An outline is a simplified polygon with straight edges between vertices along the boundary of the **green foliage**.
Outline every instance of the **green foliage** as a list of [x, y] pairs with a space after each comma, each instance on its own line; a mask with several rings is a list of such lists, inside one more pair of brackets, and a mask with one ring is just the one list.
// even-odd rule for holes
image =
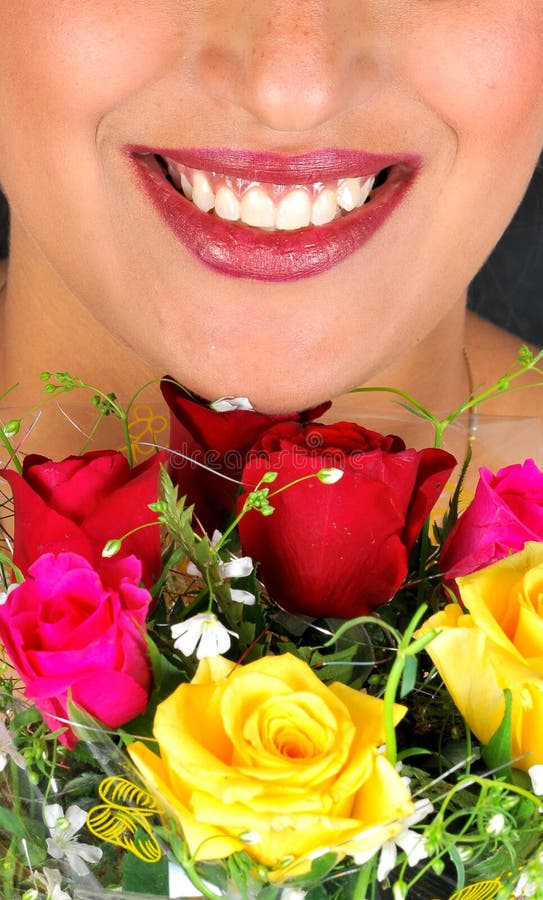
[[512, 757], [512, 694], [510, 690], [506, 689], [504, 693], [505, 706], [503, 719], [500, 725], [486, 746], [482, 746], [481, 750], [483, 759], [490, 770], [496, 771], [503, 776], [511, 778], [511, 772], [510, 765]]
[[167, 897], [169, 893], [168, 884], [168, 862], [165, 856], [157, 863], [146, 863], [131, 853], [127, 853], [123, 858], [121, 869], [123, 890], [143, 894], [154, 894]]

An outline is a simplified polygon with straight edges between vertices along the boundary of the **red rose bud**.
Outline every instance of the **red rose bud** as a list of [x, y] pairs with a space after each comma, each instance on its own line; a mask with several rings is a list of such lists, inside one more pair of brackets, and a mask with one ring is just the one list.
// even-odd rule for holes
[[[124, 724], [146, 709], [151, 682], [151, 671], [144, 631], [145, 620], [151, 599], [149, 592], [138, 586], [141, 579], [141, 563], [132, 555], [109, 565], [107, 578], [102, 578], [83, 557], [71, 552], [56, 555], [47, 553], [33, 563], [24, 582], [10, 591], [4, 604], [0, 608], [0, 640], [25, 686], [25, 696], [36, 705], [53, 731], [67, 726], [69, 696], [74, 703], [112, 729]], [[69, 726], [59, 740], [72, 749], [78, 738]]]
[[[166, 460], [166, 453], [157, 454], [132, 470], [123, 454], [115, 451], [94, 451], [55, 462], [41, 456], [29, 455], [24, 460], [22, 477], [14, 471], [6, 470], [2, 473], [12, 489], [15, 507], [14, 562], [25, 574], [33, 562], [45, 552], [71, 551], [80, 554], [99, 569], [103, 566], [102, 551], [108, 540], [121, 538], [128, 532], [157, 518], [147, 505], [157, 500], [159, 465]], [[157, 525], [137, 531], [122, 542], [121, 556], [136, 555], [142, 562], [144, 583], [150, 587], [161, 571], [160, 534]]]
[[272, 426], [284, 421], [309, 422], [322, 415], [331, 406], [329, 402], [301, 413], [276, 415], [266, 415], [250, 409], [236, 409], [218, 413], [200, 398], [190, 398], [180, 386], [165, 378], [161, 384], [161, 390], [171, 412], [170, 429], [170, 448], [181, 455], [172, 454], [170, 463], [172, 480], [179, 486], [181, 495], [186, 495], [188, 505], [194, 504], [196, 514], [208, 533], [222, 527], [234, 509], [242, 471], [248, 452], [257, 439]]
[[439, 567], [448, 581], [483, 568], [512, 553], [522, 550], [527, 541], [543, 542], [543, 473], [531, 458], [520, 464], [515, 464], [503, 468], [494, 475], [490, 470], [482, 467], [474, 498], [465, 511], [458, 519], [443, 547]]
[[[266, 519], [255, 510], [248, 511], [238, 524], [243, 551], [259, 563], [258, 573], [273, 598], [285, 609], [296, 614], [349, 618], [368, 613], [394, 595], [407, 575], [409, 553], [455, 465], [455, 458], [443, 450], [428, 449], [420, 451], [405, 448], [404, 442], [396, 436], [384, 436], [347, 421], [328, 426], [287, 423], [271, 428], [254, 447], [242, 476], [246, 491], [254, 489], [267, 469], [279, 472], [268, 494], [275, 511]], [[315, 476], [280, 491], [283, 486], [331, 466], [345, 471], [343, 477], [334, 484], [324, 484]], [[240, 510], [247, 495], [239, 499]]]

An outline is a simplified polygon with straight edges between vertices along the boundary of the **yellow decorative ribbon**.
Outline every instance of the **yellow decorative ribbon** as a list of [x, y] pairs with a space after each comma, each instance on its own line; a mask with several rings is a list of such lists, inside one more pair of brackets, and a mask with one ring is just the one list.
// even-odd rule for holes
[[[129, 425], [130, 440], [135, 463], [140, 462], [152, 456], [156, 451], [155, 444], [167, 445], [169, 422], [166, 417], [157, 413], [150, 404], [140, 404], [133, 409]], [[121, 450], [126, 451], [125, 447]]]
[[149, 819], [160, 812], [151, 795], [128, 780], [115, 776], [110, 776], [101, 781], [98, 792], [104, 803], [93, 807], [87, 815], [87, 827], [92, 834], [99, 839], [118, 846], [131, 852], [144, 862], [155, 863], [163, 856], [160, 847], [153, 833]]
[[501, 881], [497, 880], [488, 880], [479, 882], [456, 891], [448, 900], [492, 900], [498, 893], [501, 887]]

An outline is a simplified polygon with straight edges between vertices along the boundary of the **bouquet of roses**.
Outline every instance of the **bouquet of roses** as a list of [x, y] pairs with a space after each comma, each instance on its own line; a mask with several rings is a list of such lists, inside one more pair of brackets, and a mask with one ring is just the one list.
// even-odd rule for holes
[[[137, 395], [124, 409], [113, 395], [91, 389], [98, 422], [113, 414], [122, 424], [125, 450], [87, 450], [59, 461], [24, 452], [25, 416], [3, 422], [0, 434], [5, 450], [0, 593], [0, 642], [3, 648], [0, 725], [2, 894], [7, 899], [214, 896], [266, 900], [543, 897], [543, 869], [537, 854], [543, 835], [543, 474], [531, 459], [493, 474], [483, 468], [472, 503], [459, 515], [459, 500], [469, 452], [441, 522], [430, 516], [457, 463], [440, 445], [446, 426], [529, 370], [541, 374], [538, 357], [522, 347], [517, 365], [500, 381], [442, 420], [400, 391], [400, 401], [435, 427], [434, 448], [408, 449], [400, 437], [376, 433], [353, 423], [318, 424], [329, 404], [298, 414], [271, 417], [253, 411], [245, 398], [225, 398], [208, 405], [166, 377], [161, 388], [171, 415], [170, 440], [137, 441], [132, 426]], [[66, 373], [42, 375], [50, 398], [90, 386]], [[145, 444], [146, 459], [134, 461]]]

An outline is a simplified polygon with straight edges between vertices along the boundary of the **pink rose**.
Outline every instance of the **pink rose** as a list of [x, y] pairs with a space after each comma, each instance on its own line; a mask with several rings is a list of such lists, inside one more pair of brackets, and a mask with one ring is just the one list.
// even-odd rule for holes
[[[258, 571], [272, 597], [283, 607], [294, 614], [348, 618], [368, 613], [394, 596], [407, 575], [409, 554], [456, 461], [445, 450], [409, 450], [398, 436], [382, 435], [349, 422], [301, 425], [293, 422], [280, 424], [267, 431], [253, 449], [242, 476], [246, 490], [254, 489], [267, 470], [279, 473], [270, 488], [275, 513], [266, 517], [251, 509], [238, 523], [242, 549], [259, 564]], [[330, 466], [343, 469], [343, 477], [333, 485], [322, 484], [315, 476], [274, 494], [285, 485]]]
[[[302, 413], [267, 415], [254, 410], [238, 409], [218, 413], [204, 400], [189, 397], [183, 389], [166, 378], [161, 382], [161, 390], [171, 412], [170, 429], [170, 448], [183, 456], [171, 456], [171, 475], [189, 504], [195, 504], [195, 513], [208, 532], [222, 527], [234, 509], [242, 469], [248, 452], [257, 439], [268, 429], [277, 423], [286, 421], [307, 422], [323, 414], [331, 406], [330, 401]], [[183, 457], [190, 457], [194, 463]]]
[[[90, 452], [56, 462], [35, 454], [25, 458], [22, 477], [15, 471], [6, 470], [2, 474], [12, 488], [15, 510], [14, 562], [25, 573], [36, 559], [46, 552], [57, 553], [69, 551], [82, 555], [99, 570], [103, 564], [101, 554], [103, 547], [110, 538], [118, 538], [140, 525], [153, 521], [154, 514], [149, 511], [148, 504], [157, 500], [159, 464], [166, 459], [166, 454], [158, 454], [132, 470], [121, 452], [107, 450]], [[161, 571], [160, 535], [158, 526], [135, 531], [122, 545], [122, 556], [135, 555], [142, 561], [144, 583], [150, 587]]]
[[[74, 553], [48, 554], [33, 563], [24, 582], [11, 591], [0, 610], [0, 639], [25, 686], [25, 696], [36, 704], [52, 731], [65, 726], [69, 691], [74, 703], [111, 728], [124, 724], [145, 710], [151, 682], [151, 672], [144, 632], [145, 621], [151, 598], [147, 590], [138, 586], [141, 578], [141, 563], [133, 556], [111, 561], [105, 582], [85, 558]], [[69, 726], [59, 740], [72, 749], [78, 739]]]
[[543, 474], [531, 458], [520, 464], [515, 464], [503, 468], [495, 475], [485, 467], [480, 470], [480, 476], [473, 501], [459, 518], [445, 542], [441, 556], [440, 567], [445, 576], [450, 579], [476, 571], [514, 552], [522, 550], [527, 541], [543, 541]]

